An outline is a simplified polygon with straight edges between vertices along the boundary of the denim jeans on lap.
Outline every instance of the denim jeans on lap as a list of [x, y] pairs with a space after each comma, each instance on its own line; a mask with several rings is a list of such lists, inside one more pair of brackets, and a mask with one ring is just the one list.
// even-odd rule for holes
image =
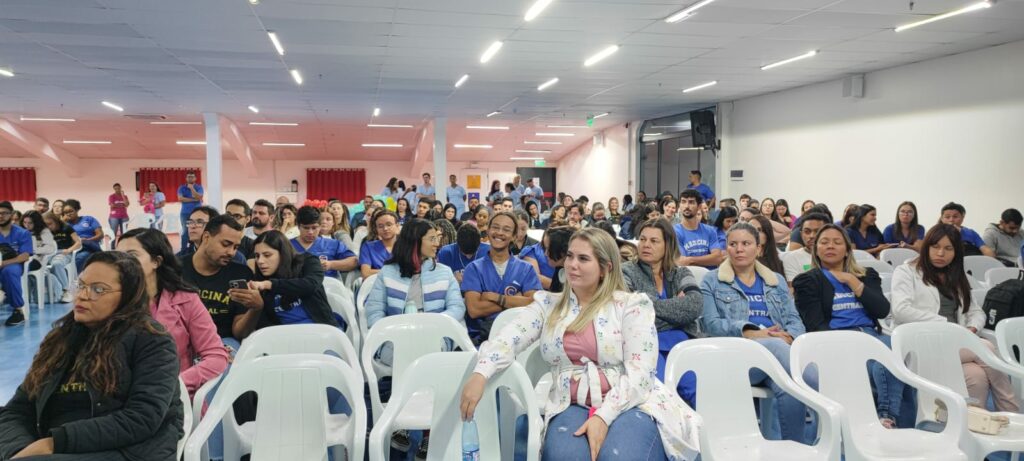
[[[622, 460], [639, 461], [652, 460], [663, 461], [667, 459], [657, 425], [652, 417], [635, 407], [620, 414], [609, 426], [606, 438], [602, 445], [597, 459], [601, 461], [610, 460]], [[577, 405], [571, 405], [565, 410], [552, 418], [548, 425], [543, 446], [542, 461], [591, 461], [589, 442], [587, 437], [573, 435], [588, 418], [588, 409]]]

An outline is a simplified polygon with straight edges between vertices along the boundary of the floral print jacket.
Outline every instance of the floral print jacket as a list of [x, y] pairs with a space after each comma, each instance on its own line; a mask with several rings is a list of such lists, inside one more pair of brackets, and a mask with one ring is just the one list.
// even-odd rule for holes
[[[562, 340], [567, 328], [580, 313], [579, 303], [571, 290], [567, 290], [570, 300], [570, 312], [552, 327], [547, 327], [547, 320], [562, 293], [537, 292], [531, 305], [519, 308], [523, 310], [509, 325], [491, 335], [491, 339], [480, 346], [475, 371], [489, 379], [495, 372], [510, 365], [518, 354], [539, 339], [542, 357], [551, 365], [553, 383], [546, 402], [540, 402], [546, 422], [570, 406], [570, 380], [579, 380], [580, 402], [584, 402], [586, 393], [591, 392], [591, 401], [597, 409], [595, 413], [610, 425], [624, 411], [636, 407], [656, 420], [665, 450], [671, 460], [694, 460], [699, 450], [698, 435], [699, 417], [674, 392], [675, 386], [666, 386], [655, 377], [658, 353], [657, 334], [654, 324], [655, 312], [651, 300], [644, 294], [616, 292], [613, 301], [602, 308], [594, 320], [598, 349], [597, 360], [580, 366], [574, 365], [565, 353]], [[612, 388], [601, 397], [597, 370], [605, 375]]]

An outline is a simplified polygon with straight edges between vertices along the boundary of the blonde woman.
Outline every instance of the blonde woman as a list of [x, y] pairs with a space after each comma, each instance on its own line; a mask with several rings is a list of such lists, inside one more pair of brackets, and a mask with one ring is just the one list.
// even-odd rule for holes
[[464, 385], [460, 411], [465, 420], [471, 419], [489, 377], [515, 360], [515, 355], [536, 341], [540, 341], [543, 356], [557, 377], [542, 408], [548, 428], [567, 428], [546, 431], [542, 460], [596, 459], [599, 452], [635, 454], [630, 459], [638, 460], [695, 459], [698, 445], [697, 430], [692, 411], [654, 376], [658, 355], [654, 325], [655, 309], [647, 295], [626, 292], [615, 241], [602, 229], [583, 229], [573, 235], [564, 264], [569, 288], [560, 293], [539, 292], [533, 303], [522, 308], [515, 320], [481, 346], [475, 371]]

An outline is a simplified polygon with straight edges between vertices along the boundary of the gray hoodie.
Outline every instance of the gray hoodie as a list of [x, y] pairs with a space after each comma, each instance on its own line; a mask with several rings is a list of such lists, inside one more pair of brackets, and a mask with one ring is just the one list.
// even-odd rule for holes
[[1014, 235], [1008, 235], [999, 228], [997, 224], [993, 223], [984, 229], [983, 238], [986, 245], [995, 251], [997, 259], [1016, 264], [1017, 260], [1021, 253], [1021, 247], [1024, 242], [1024, 230], [1019, 231]]

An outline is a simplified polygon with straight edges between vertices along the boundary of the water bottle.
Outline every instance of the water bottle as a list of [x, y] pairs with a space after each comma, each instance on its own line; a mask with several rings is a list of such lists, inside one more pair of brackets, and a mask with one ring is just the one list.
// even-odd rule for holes
[[462, 461], [480, 461], [478, 430], [474, 420], [463, 422], [462, 433]]
[[404, 313], [407, 314], [411, 314], [418, 313], [419, 309], [415, 302], [411, 300], [407, 300], [404, 309]]

